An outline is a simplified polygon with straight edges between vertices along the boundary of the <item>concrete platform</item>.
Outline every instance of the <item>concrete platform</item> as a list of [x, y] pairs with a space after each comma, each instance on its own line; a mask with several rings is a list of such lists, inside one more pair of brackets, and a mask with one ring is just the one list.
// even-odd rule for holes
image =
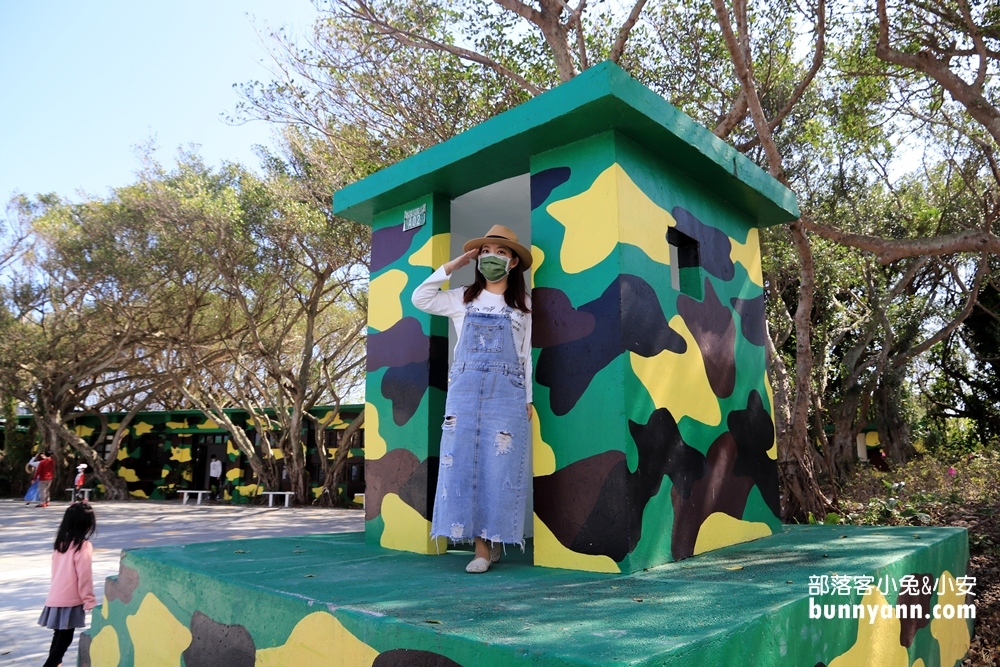
[[[425, 556], [365, 546], [362, 533], [240, 540], [125, 551], [119, 576], [108, 579], [103, 606], [81, 644], [81, 665], [108, 667], [118, 665], [284, 665], [447, 666], [529, 665], [538, 666], [599, 665], [802, 665], [897, 665], [901, 667], [954, 665], [967, 651], [973, 622], [960, 619], [810, 619], [812, 604], [917, 604], [928, 616], [937, 604], [964, 604], [967, 598], [947, 585], [964, 574], [969, 555], [964, 528], [877, 528], [846, 526], [789, 526], [778, 535], [629, 575], [609, 575], [531, 567], [530, 554], [510, 554], [486, 575], [466, 575], [467, 551]], [[872, 576], [888, 593], [810, 596], [810, 582], [823, 575]], [[906, 575], [929, 575], [945, 591], [913, 596], [891, 588]]]

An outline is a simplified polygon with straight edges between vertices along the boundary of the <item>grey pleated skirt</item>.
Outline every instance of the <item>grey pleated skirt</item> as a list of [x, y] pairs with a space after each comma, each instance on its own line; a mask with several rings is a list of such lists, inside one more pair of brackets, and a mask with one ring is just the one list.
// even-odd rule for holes
[[76, 628], [86, 627], [86, 614], [82, 605], [78, 605], [73, 607], [53, 607], [45, 606], [42, 611], [38, 624], [46, 628], [54, 630], [62, 630]]

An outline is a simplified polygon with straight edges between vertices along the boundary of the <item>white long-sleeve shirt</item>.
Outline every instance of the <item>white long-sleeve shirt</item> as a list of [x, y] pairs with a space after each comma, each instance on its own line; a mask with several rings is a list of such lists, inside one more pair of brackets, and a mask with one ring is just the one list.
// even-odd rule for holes
[[[477, 298], [468, 304], [463, 301], [464, 287], [442, 291], [439, 287], [450, 278], [442, 266], [415, 289], [412, 295], [412, 303], [419, 309], [430, 314], [449, 317], [457, 332], [456, 355], [460, 344], [464, 320], [467, 308], [477, 312], [497, 314], [507, 305], [502, 294], [496, 294], [483, 290]], [[527, 402], [532, 403], [531, 314], [511, 308], [512, 331], [516, 350], [524, 372]], [[527, 297], [527, 304], [530, 309], [530, 297]]]

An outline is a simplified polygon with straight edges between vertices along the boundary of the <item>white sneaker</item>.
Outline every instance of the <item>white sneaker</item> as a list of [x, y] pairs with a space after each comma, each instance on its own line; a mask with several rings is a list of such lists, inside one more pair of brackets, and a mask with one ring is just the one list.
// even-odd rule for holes
[[476, 557], [467, 565], [466, 570], [467, 573], [484, 573], [490, 569], [491, 563], [490, 559], [481, 557]]

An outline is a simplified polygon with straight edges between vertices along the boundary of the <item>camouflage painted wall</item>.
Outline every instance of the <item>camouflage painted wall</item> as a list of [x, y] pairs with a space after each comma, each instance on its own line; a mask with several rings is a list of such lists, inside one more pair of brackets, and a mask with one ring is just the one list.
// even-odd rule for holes
[[[150, 412], [140, 413], [126, 430], [113, 468], [126, 482], [130, 495], [136, 498], [164, 499], [177, 490], [198, 487], [193, 486], [193, 466], [192, 445], [198, 434], [223, 434], [215, 422], [200, 413]], [[99, 421], [95, 415], [78, 420], [75, 432], [95, 446], [93, 441], [100, 431]], [[118, 421], [125, 415], [116, 413], [109, 415], [108, 434], [114, 434], [121, 425]], [[230, 445], [230, 467], [237, 459]], [[98, 491], [103, 491], [102, 485], [97, 484]]]
[[[764, 302], [757, 231], [749, 217], [721, 203], [623, 137], [611, 131], [532, 158], [533, 317], [536, 388], [534, 434], [536, 565], [611, 572], [630, 572], [771, 533], [779, 526], [776, 450], [764, 348]], [[373, 545], [437, 554], [443, 547], [428, 540], [447, 368], [447, 321], [415, 310], [409, 298], [417, 284], [449, 258], [449, 200], [431, 195], [374, 218], [367, 391], [367, 535]], [[404, 212], [425, 208], [426, 225], [404, 232]]]
[[[389, 548], [426, 553], [439, 553], [445, 549], [443, 541], [432, 541], [429, 537], [447, 379], [448, 341], [447, 320], [418, 311], [409, 300], [414, 288], [450, 257], [450, 201], [441, 197], [429, 196], [376, 216], [373, 224], [366, 388], [366, 536], [369, 543]], [[422, 211], [426, 223], [408, 231], [403, 231], [405, 211]]]
[[[211, 667], [336, 665], [346, 667], [554, 667], [607, 665], [805, 667], [953, 667], [969, 650], [972, 622], [943, 611], [976, 601], [960, 592], [968, 554], [964, 529], [882, 528], [847, 526], [797, 526], [771, 539], [710, 554], [691, 562], [631, 575], [609, 577], [564, 570], [547, 570], [503, 561], [502, 585], [491, 588], [489, 602], [474, 607], [454, 602], [483, 595], [482, 581], [404, 552], [374, 554], [358, 534], [228, 541], [125, 551], [118, 576], [107, 579], [102, 605], [92, 613], [92, 627], [79, 639], [81, 667], [178, 666]], [[851, 591], [813, 596], [809, 589], [813, 575], [845, 574]], [[826, 607], [875, 604], [876, 618], [825, 617]], [[906, 605], [907, 617], [883, 616], [881, 605]], [[870, 591], [857, 593], [851, 575], [870, 577]], [[893, 585], [907, 578], [918, 585], [907, 590]]]
[[[196, 411], [152, 411], [139, 413], [126, 431], [112, 468], [125, 481], [131, 497], [143, 499], [162, 499], [173, 497], [178, 490], [204, 488], [200, 482], [195, 481], [195, 456], [193, 448], [207, 445], [210, 441], [225, 446], [224, 457], [226, 485], [225, 499], [238, 503], [246, 502], [263, 490], [255, 482], [249, 464], [231, 441], [227, 432], [215, 422]], [[335, 414], [331, 407], [317, 406], [311, 413], [325, 423], [324, 432], [344, 430], [361, 409], [359, 405], [341, 405], [341, 411]], [[100, 419], [93, 414], [76, 420], [75, 433], [103, 452], [95, 441], [100, 433]], [[252, 435], [254, 428], [241, 410], [230, 410], [231, 418]], [[110, 413], [104, 416], [108, 419], [108, 434], [115, 434], [125, 413]], [[360, 465], [364, 455], [364, 448], [351, 449], [350, 457]], [[315, 474], [311, 480], [314, 495], [318, 496], [323, 486]], [[311, 443], [305, 450], [307, 457], [316, 458], [318, 450]], [[328, 458], [336, 457], [336, 448], [328, 448]], [[32, 419], [31, 415], [19, 417], [19, 423]], [[99, 493], [103, 492], [103, 485], [94, 483]], [[346, 500], [354, 500], [352, 493], [344, 496]], [[279, 460], [282, 454], [279, 450], [276, 455]]]
[[771, 396], [766, 372], [764, 303], [757, 229], [747, 216], [706, 195], [703, 189], [658, 160], [621, 135], [611, 131], [532, 158], [532, 235], [536, 256], [533, 291], [535, 364], [535, 561], [538, 565], [609, 572], [632, 572], [730, 544], [769, 535], [779, 527], [778, 485]]

